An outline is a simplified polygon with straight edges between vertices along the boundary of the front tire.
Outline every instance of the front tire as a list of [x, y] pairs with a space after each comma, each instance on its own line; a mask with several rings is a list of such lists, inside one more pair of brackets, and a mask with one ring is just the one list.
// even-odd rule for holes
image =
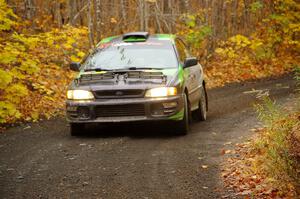
[[186, 94], [184, 94], [184, 115], [182, 120], [177, 122], [176, 126], [176, 130], [178, 135], [186, 135], [188, 133], [189, 129], [189, 116], [188, 103]]
[[201, 88], [201, 96], [200, 98], [198, 107], [200, 107], [195, 111], [194, 111], [193, 115], [196, 120], [199, 121], [205, 121], [207, 118], [207, 106], [206, 91], [203, 85]]
[[79, 123], [70, 123], [70, 132], [71, 136], [78, 136], [82, 134], [84, 132], [85, 128], [85, 124]]

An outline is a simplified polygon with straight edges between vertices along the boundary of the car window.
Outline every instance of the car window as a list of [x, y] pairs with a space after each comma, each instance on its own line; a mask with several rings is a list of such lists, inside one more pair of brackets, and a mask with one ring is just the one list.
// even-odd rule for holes
[[149, 42], [118, 42], [102, 44], [88, 57], [84, 63], [84, 69], [91, 69], [98, 68], [110, 70], [120, 69], [124, 69], [132, 67], [139, 68], [155, 68], [159, 69], [172, 68], [177, 68], [178, 64], [175, 52], [171, 42], [169, 41], [153, 41]]
[[176, 39], [175, 44], [176, 42], [177, 52], [178, 52], [180, 61], [183, 63], [184, 61], [189, 55], [188, 51], [183, 43], [178, 39]]

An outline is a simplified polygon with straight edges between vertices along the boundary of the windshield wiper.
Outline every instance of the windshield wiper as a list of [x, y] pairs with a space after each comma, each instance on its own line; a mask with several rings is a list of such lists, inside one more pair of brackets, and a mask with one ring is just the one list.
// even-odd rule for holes
[[162, 68], [158, 68], [144, 67], [130, 67], [128, 68], [124, 68], [124, 70], [162, 70]]
[[111, 69], [107, 69], [97, 68], [88, 68], [84, 70], [85, 72], [92, 71], [100, 72], [101, 71], [113, 71]]
[[88, 68], [84, 70], [85, 72], [92, 71], [100, 72], [101, 71], [119, 71], [134, 70], [162, 70], [162, 68], [158, 68], [144, 67], [127, 67], [129, 68], [124, 67], [124, 68], [111, 69], [95, 68]]

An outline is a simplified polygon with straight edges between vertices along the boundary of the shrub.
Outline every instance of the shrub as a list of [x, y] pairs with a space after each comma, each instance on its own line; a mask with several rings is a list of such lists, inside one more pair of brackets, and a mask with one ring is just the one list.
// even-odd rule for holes
[[65, 67], [71, 60], [76, 61], [80, 60], [84, 55], [83, 51], [86, 51], [87, 37], [87, 28], [75, 28], [70, 26], [66, 26], [61, 29], [54, 29], [48, 32], [30, 35], [26, 35], [26, 32], [23, 33], [16, 30], [20, 24], [18, 18], [6, 4], [3, 0], [0, 0], [0, 36], [0, 69], [0, 123], [12, 123], [18, 121], [34, 121], [42, 117], [48, 118], [54, 115], [64, 107], [64, 99], [66, 87], [72, 77], [72, 73]]
[[258, 113], [258, 118], [263, 121], [266, 127], [260, 134], [258, 138], [252, 143], [253, 150], [258, 153], [256, 167], [267, 176], [268, 181], [273, 183], [273, 185], [281, 191], [284, 192], [291, 189], [291, 186], [299, 188], [300, 184], [299, 157], [294, 153], [296, 144], [300, 144], [295, 139], [295, 130], [300, 128], [300, 124], [299, 120], [300, 114], [299, 106], [294, 113], [289, 113], [289, 114], [267, 97], [263, 99], [263, 103], [255, 107]]

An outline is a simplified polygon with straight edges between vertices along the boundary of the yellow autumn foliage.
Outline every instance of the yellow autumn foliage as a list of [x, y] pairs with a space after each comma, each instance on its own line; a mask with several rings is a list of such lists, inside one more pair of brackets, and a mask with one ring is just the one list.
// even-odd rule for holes
[[0, 78], [0, 123], [12, 123], [18, 121], [35, 121], [44, 117], [48, 118], [59, 112], [64, 106], [64, 99], [66, 87], [72, 77], [72, 73], [68, 69], [67, 65], [74, 57], [78, 60], [83, 57], [86, 50], [87, 42], [87, 28], [75, 28], [70, 26], [66, 26], [59, 30], [55, 29], [48, 32], [30, 35], [25, 32], [18, 32], [15, 27], [20, 25], [18, 18], [7, 5], [4, 0], [0, 0]]
[[300, 5], [294, 0], [275, 0], [274, 3], [275, 7], [273, 13], [257, 25], [256, 29], [251, 35], [247, 36], [238, 34], [231, 37], [224, 41], [220, 41], [206, 69], [206, 73], [209, 80], [207, 85], [210, 87], [220, 86], [230, 82], [237, 82], [246, 80], [279, 75], [289, 72], [295, 67], [300, 66], [300, 20]]

